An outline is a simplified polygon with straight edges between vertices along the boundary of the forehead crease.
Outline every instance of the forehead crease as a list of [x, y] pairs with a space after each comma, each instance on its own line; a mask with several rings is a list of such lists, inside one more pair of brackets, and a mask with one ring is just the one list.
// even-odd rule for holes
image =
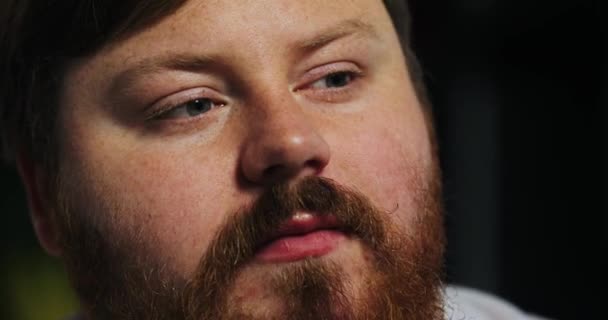
[[[137, 62], [131, 67], [119, 73], [115, 78], [113, 82], [113, 87], [124, 87], [138, 78], [143, 76], [168, 70], [203, 70], [209, 67], [221, 63], [220, 59], [207, 52], [201, 50], [194, 53], [177, 53], [166, 52], [162, 55], [145, 58]], [[375, 28], [370, 24], [358, 18], [354, 18], [345, 20], [315, 32], [312, 36], [302, 38], [295, 36], [291, 45], [286, 45], [290, 50], [294, 50], [306, 52], [317, 49], [337, 39], [355, 34], [375, 38], [379, 37]]]
[[[174, 33], [178, 33], [185, 28], [189, 28], [196, 24], [201, 34], [193, 33], [191, 39], [196, 39], [207, 30], [213, 30], [213, 33], [220, 33], [225, 41], [253, 38], [262, 31], [268, 34], [295, 36], [299, 34], [304, 35], [307, 30], [319, 28], [337, 21], [349, 19], [367, 17], [372, 9], [367, 1], [338, 0], [329, 2], [308, 0], [303, 2], [288, 0], [233, 0], [229, 1], [191, 1], [182, 7], [167, 29]], [[351, 27], [356, 26], [355, 22], [350, 24]], [[284, 19], [287, 15], [290, 19]]]
[[145, 58], [137, 62], [131, 67], [118, 73], [111, 82], [111, 91], [118, 91], [122, 90], [139, 78], [149, 75], [167, 70], [200, 71], [204, 70], [210, 66], [217, 64], [216, 58], [197, 51], [197, 54], [173, 53], [168, 52], [162, 55]]
[[[142, 60], [134, 61], [133, 67], [123, 71], [111, 81], [112, 87], [123, 87], [140, 77], [168, 69], [192, 69], [193, 64], [200, 69], [218, 61], [209, 55], [221, 56], [238, 54], [245, 46], [250, 47], [246, 50], [251, 55], [265, 56], [264, 52], [271, 46], [273, 52], [298, 51], [313, 51], [339, 38], [353, 34], [375, 38], [380, 38], [378, 30], [367, 15], [363, 14], [364, 8], [353, 5], [350, 1], [326, 4], [317, 4], [310, 6], [300, 6], [291, 1], [281, 2], [256, 1], [252, 2], [245, 0], [250, 7], [237, 4], [244, 1], [227, 2], [211, 1], [188, 1], [169, 21], [165, 20], [165, 26], [159, 34], [151, 30], [138, 39], [148, 46], [169, 48], [164, 52], [165, 57], [152, 57], [136, 50], [121, 50], [129, 59], [118, 59], [126, 62], [141, 54]], [[271, 7], [284, 7], [288, 11], [303, 9], [291, 20], [271, 18], [281, 13], [282, 9], [270, 10], [267, 15], [270, 19], [258, 20], [247, 19], [250, 15], [255, 16], [255, 11]], [[262, 29], [271, 30], [264, 39], [255, 36]], [[312, 15], [317, 18], [324, 16], [314, 24], [307, 23]], [[184, 52], [188, 54], [188, 59], [180, 59]], [[222, 36], [218, 38], [212, 35], [221, 31]], [[210, 42], [206, 37], [211, 37], [215, 40]], [[166, 56], [172, 55], [173, 62]], [[232, 20], [236, 23], [225, 23]], [[201, 57], [193, 59], [196, 55]]]

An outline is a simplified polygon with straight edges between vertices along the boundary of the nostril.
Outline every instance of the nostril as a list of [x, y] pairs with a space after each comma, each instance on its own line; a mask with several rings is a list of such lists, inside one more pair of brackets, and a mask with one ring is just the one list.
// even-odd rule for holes
[[281, 165], [272, 165], [263, 170], [263, 176], [270, 177], [277, 175], [281, 171], [283, 166]]
[[281, 164], [272, 165], [264, 169], [262, 173], [264, 177], [269, 177], [276, 178], [288, 176], [292, 174], [296, 174], [300, 169], [307, 168], [311, 168], [316, 170], [322, 167], [322, 161], [314, 159], [310, 159], [305, 162], [303, 166], [299, 166], [292, 168], [288, 166]]
[[310, 159], [305, 162], [305, 167], [312, 168], [319, 168], [323, 167], [323, 162], [317, 159]]
[[[286, 134], [266, 133], [262, 136], [247, 141], [240, 164], [243, 175], [249, 181], [260, 184], [276, 183], [277, 181], [312, 175], [320, 174], [329, 161], [329, 147], [319, 134], [295, 130]], [[297, 125], [294, 130], [298, 129]]]

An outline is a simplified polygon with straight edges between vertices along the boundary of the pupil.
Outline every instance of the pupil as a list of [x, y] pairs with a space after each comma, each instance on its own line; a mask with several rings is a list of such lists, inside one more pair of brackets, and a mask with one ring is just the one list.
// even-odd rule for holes
[[328, 76], [327, 81], [327, 86], [330, 87], [342, 87], [347, 85], [350, 80], [350, 75], [344, 72], [340, 73], [333, 74]]
[[211, 108], [211, 101], [208, 99], [198, 99], [191, 101], [187, 106], [187, 111], [188, 115], [193, 116], [195, 116], [206, 112], [210, 110]]

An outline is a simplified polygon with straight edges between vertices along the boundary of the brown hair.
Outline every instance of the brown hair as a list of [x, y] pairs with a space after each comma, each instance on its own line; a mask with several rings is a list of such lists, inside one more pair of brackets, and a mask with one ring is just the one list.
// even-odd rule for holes
[[[54, 162], [55, 146], [56, 108], [65, 68], [72, 60], [90, 55], [107, 43], [137, 31], [158, 21], [178, 9], [187, 0], [64, 0], [60, 1], [46, 0], [5, 0], [0, 3], [0, 76], [0, 156], [9, 161], [19, 152], [25, 152], [37, 163], [45, 165]], [[384, 0], [403, 47], [415, 86], [421, 99], [425, 98], [418, 65], [409, 47], [410, 18], [406, 0]]]

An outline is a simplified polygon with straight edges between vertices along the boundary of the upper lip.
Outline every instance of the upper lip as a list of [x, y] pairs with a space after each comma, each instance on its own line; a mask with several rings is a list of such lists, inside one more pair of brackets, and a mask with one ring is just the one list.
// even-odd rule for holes
[[319, 230], [340, 229], [340, 224], [336, 217], [332, 215], [320, 215], [303, 213], [305, 214], [295, 214], [279, 226], [275, 232], [265, 239], [261, 244], [264, 245], [283, 237], [303, 235]]

